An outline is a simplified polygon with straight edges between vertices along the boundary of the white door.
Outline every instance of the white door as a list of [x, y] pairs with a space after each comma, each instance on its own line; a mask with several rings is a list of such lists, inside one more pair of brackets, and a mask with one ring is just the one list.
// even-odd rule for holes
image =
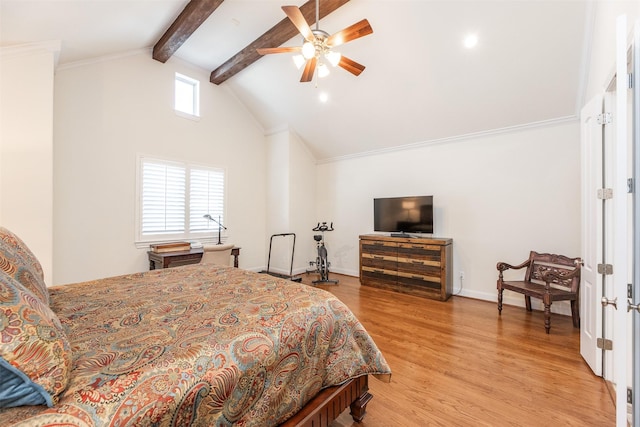
[[602, 307], [600, 301], [603, 294], [602, 287], [602, 277], [597, 270], [597, 265], [603, 262], [603, 200], [597, 197], [598, 190], [604, 188], [603, 167], [603, 95], [598, 95], [581, 110], [582, 191], [582, 241], [581, 256], [584, 263], [581, 273], [580, 298], [580, 353], [595, 374], [599, 376], [603, 375], [602, 368], [603, 350], [597, 347], [597, 339], [603, 337], [602, 330]]
[[616, 99], [615, 130], [615, 155], [613, 194], [614, 223], [613, 228], [613, 293], [618, 302], [619, 306], [614, 312], [615, 328], [614, 332], [613, 351], [616, 391], [616, 426], [621, 427], [627, 427], [627, 391], [629, 367], [627, 359], [631, 349], [628, 333], [627, 292], [627, 285], [630, 281], [629, 267], [630, 245], [628, 220], [629, 222], [630, 196], [627, 191], [627, 180], [630, 176], [629, 165], [629, 142], [628, 95], [629, 85], [627, 57], [627, 21], [626, 16], [622, 16], [617, 19], [616, 52]]
[[[633, 375], [633, 367], [638, 364], [633, 356], [632, 349], [636, 338], [632, 332], [630, 319], [627, 310], [627, 284], [632, 282], [633, 271], [640, 267], [634, 265], [634, 251], [631, 236], [631, 219], [638, 216], [639, 212], [633, 212], [633, 201], [628, 189], [628, 179], [633, 176], [629, 153], [632, 146], [631, 134], [637, 139], [640, 131], [639, 107], [640, 97], [630, 97], [629, 72], [628, 55], [626, 15], [617, 18], [615, 85], [611, 85], [604, 99], [605, 109], [612, 112], [613, 124], [605, 127], [603, 145], [597, 141], [604, 134], [594, 119], [602, 108], [602, 101], [599, 97], [586, 105], [581, 114], [583, 169], [583, 227], [582, 232], [583, 240], [582, 255], [585, 261], [581, 291], [581, 353], [594, 372], [615, 383], [616, 395], [616, 426], [627, 427], [627, 389], [633, 377], [636, 387], [634, 394], [639, 393], [637, 377]], [[593, 342], [602, 335], [612, 337], [613, 350], [606, 354], [606, 370], [602, 372], [602, 354]], [[612, 188], [612, 200], [603, 202], [594, 199], [593, 188]], [[597, 263], [613, 264], [613, 274], [604, 276], [597, 273]], [[618, 305], [607, 304], [604, 313], [598, 309], [597, 299], [601, 296]], [[640, 48], [640, 32], [636, 27], [633, 45]], [[634, 405], [633, 412], [634, 426], [638, 427], [638, 408]], [[636, 192], [640, 187], [640, 183], [636, 180]], [[633, 109], [634, 117], [630, 121], [630, 113]], [[602, 326], [604, 316], [606, 327]], [[631, 99], [635, 107], [631, 108]]]

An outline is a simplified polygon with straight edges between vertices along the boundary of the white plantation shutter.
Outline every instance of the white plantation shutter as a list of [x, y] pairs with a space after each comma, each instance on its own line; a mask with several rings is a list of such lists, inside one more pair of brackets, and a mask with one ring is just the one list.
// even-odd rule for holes
[[206, 214], [210, 214], [217, 221], [224, 225], [224, 171], [220, 169], [205, 168], [194, 168], [190, 169], [190, 231], [193, 232], [218, 229], [218, 224], [202, 217]]
[[172, 233], [182, 233], [185, 229], [185, 195], [186, 183], [184, 167], [156, 162], [144, 161], [142, 179], [142, 235]]
[[188, 164], [141, 157], [139, 164], [139, 215], [137, 241], [143, 242], [157, 240], [199, 238], [211, 236], [211, 232], [219, 230], [217, 224], [204, 218], [204, 214], [209, 214], [215, 219], [226, 225], [224, 217], [225, 207], [225, 169], [189, 165]]

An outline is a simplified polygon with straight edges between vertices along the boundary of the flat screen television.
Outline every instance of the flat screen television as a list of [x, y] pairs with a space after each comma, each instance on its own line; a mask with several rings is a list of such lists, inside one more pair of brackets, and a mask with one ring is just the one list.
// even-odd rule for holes
[[433, 196], [410, 196], [406, 197], [380, 198], [374, 198], [374, 231], [382, 232], [401, 233], [433, 233]]

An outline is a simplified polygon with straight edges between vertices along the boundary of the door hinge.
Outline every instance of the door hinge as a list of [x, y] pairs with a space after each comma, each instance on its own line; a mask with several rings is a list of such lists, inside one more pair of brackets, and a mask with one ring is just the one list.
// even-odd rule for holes
[[598, 264], [597, 267], [598, 274], [609, 275], [613, 274], [613, 268], [612, 264]]
[[611, 350], [613, 349], [613, 345], [612, 340], [601, 338], [597, 338], [597, 348], [605, 350]]
[[610, 113], [602, 113], [597, 115], [597, 123], [600, 125], [612, 124], [612, 114]]
[[633, 73], [629, 73], [628, 75], [627, 73], [628, 79], [628, 89], [633, 89], [634, 85]]
[[627, 298], [633, 300], [633, 284], [631, 283], [630, 282], [627, 286]]
[[633, 404], [633, 395], [632, 388], [628, 387], [630, 388], [627, 388], [627, 403], [629, 404]]
[[612, 199], [613, 197], [613, 189], [611, 188], [602, 188], [597, 190], [597, 198], [603, 200]]

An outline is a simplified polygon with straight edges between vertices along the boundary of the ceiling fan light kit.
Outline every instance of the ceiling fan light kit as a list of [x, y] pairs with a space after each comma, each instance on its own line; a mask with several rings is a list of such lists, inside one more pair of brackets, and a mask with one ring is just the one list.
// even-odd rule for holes
[[321, 62], [318, 66], [317, 70], [318, 74], [318, 77], [321, 78], [328, 76], [330, 73], [330, 71], [326, 64], [322, 63]]
[[364, 66], [344, 56], [332, 49], [340, 45], [372, 33], [373, 31], [368, 21], [364, 19], [332, 35], [323, 30], [319, 29], [319, 0], [316, 0], [316, 28], [312, 30], [300, 10], [297, 6], [282, 6], [282, 9], [303, 37], [303, 43], [301, 47], [282, 47], [257, 49], [258, 53], [262, 55], [275, 53], [298, 52], [292, 59], [298, 69], [305, 67], [300, 82], [311, 82], [315, 73], [320, 78], [327, 76], [330, 72], [324, 60], [334, 66], [339, 66], [357, 76], [364, 70]]
[[306, 60], [301, 54], [297, 54], [299, 55], [294, 55], [292, 58], [297, 69], [299, 69], [305, 64]]
[[316, 51], [317, 49], [312, 42], [305, 41], [302, 47], [302, 55], [305, 59], [306, 60], [310, 59], [315, 56], [316, 56]]

